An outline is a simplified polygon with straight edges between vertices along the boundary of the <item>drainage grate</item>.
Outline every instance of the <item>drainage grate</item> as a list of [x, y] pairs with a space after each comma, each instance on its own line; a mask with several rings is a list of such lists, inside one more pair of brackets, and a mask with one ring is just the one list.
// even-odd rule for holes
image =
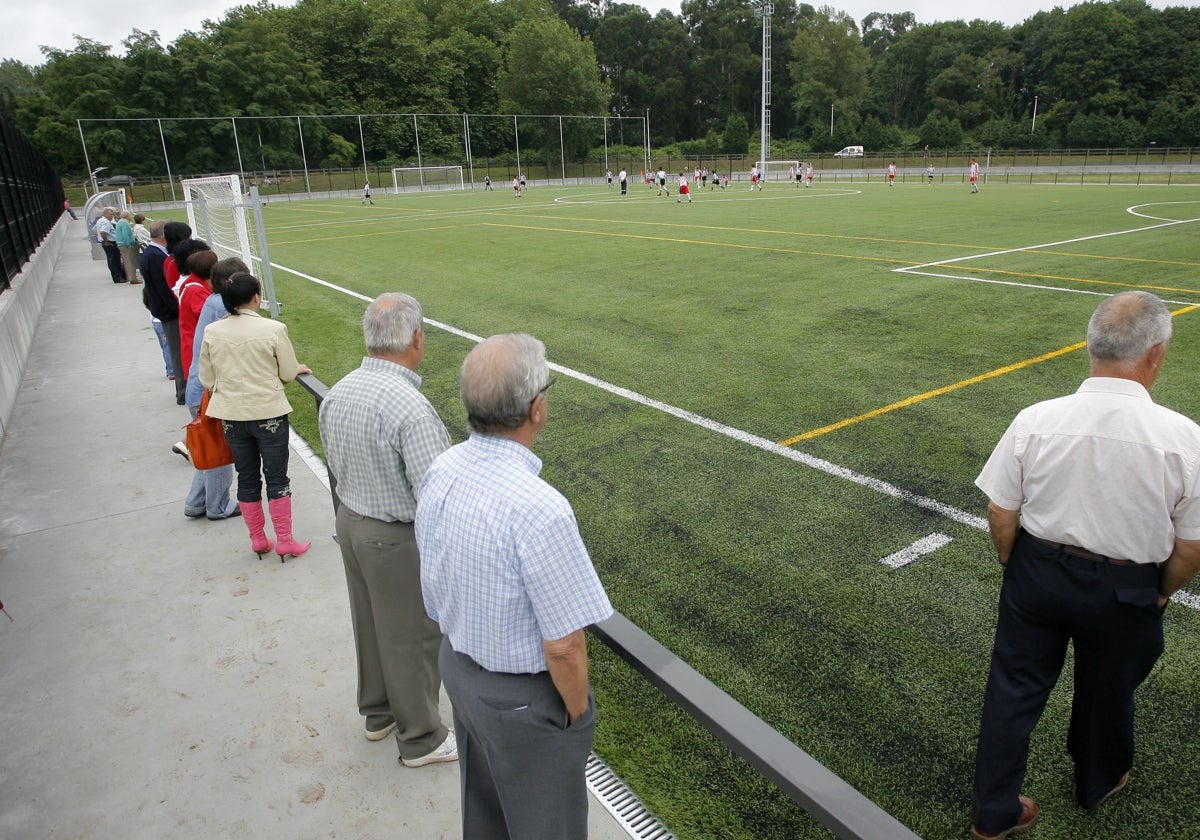
[[585, 771], [588, 788], [631, 838], [638, 840], [675, 840], [674, 836], [646, 807], [641, 801], [611, 769], [593, 753], [589, 756]]

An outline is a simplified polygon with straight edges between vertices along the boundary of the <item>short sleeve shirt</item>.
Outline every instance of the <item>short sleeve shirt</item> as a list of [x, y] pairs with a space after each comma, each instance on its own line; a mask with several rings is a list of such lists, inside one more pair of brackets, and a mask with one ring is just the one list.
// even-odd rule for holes
[[975, 483], [995, 505], [1008, 510], [1020, 510], [1022, 527], [1040, 538], [1077, 546], [1101, 555], [1143, 563], [1165, 562], [1177, 539], [1200, 540], [1200, 426], [1182, 415], [1154, 403], [1143, 385], [1127, 379], [1095, 377], [1085, 380], [1075, 394], [1036, 404], [1019, 413], [999, 442]]
[[541, 462], [529, 449], [509, 439], [476, 434], [442, 454], [428, 470], [421, 488], [415, 530], [421, 557], [421, 582], [427, 613], [438, 623], [454, 650], [470, 657], [487, 670], [508, 673], [539, 673], [548, 669], [541, 643], [566, 637], [577, 630], [612, 616], [613, 610], [584, 546], [571, 505], [560, 493], [539, 477]]

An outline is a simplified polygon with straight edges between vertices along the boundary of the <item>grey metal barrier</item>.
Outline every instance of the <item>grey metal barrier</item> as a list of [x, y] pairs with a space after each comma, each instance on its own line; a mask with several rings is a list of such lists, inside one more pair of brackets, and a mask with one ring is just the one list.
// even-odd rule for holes
[[[630, 665], [671, 700], [841, 840], [919, 840], [917, 835], [670, 651], [618, 611], [609, 619], [588, 628], [591, 633]], [[318, 410], [329, 388], [312, 374], [298, 377], [297, 382], [314, 397]], [[335, 475], [329, 475], [335, 512], [338, 506]]]

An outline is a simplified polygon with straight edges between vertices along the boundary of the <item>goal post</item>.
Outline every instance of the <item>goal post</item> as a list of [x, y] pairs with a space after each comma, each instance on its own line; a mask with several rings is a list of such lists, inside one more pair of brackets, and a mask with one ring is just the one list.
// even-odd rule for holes
[[433, 190], [464, 189], [463, 167], [459, 165], [445, 165], [439, 166], [399, 167], [391, 169], [394, 192], [398, 194], [411, 189], [424, 190], [429, 189]]
[[768, 160], [755, 162], [759, 170], [761, 179], [770, 182], [786, 182], [789, 178], [789, 172], [800, 175], [802, 163], [798, 160]]
[[193, 237], [204, 241], [222, 258], [236, 257], [242, 260], [261, 281], [263, 286], [263, 305], [274, 317], [279, 315], [279, 305], [276, 298], [257, 188], [253, 186], [248, 194], [242, 194], [240, 178], [236, 173], [202, 178], [186, 179], [182, 182], [186, 210]]

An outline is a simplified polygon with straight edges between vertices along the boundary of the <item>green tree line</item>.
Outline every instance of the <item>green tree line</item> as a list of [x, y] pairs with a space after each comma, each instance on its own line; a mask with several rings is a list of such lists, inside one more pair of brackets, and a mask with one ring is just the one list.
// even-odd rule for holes
[[[155, 175], [162, 162], [147, 161], [147, 151], [166, 143], [176, 167], [186, 172], [227, 171], [240, 154], [269, 168], [353, 165], [358, 162], [410, 162], [417, 142], [410, 114], [447, 115], [422, 121], [419, 142], [426, 155], [462, 156], [462, 114], [650, 116], [652, 143], [688, 154], [745, 153], [760, 122], [762, 24], [751, 4], [734, 0], [684, 0], [679, 15], [606, 0], [305, 0], [283, 9], [264, 2], [237, 8], [164, 46], [156, 32], [131, 31], [118, 57], [107, 46], [80, 36], [73, 50], [44, 49], [45, 63], [34, 67], [10, 60], [0, 63], [0, 107], [63, 173], [86, 170], [76, 119], [105, 121], [88, 124], [88, 150], [126, 172]], [[1015, 27], [981, 20], [919, 23], [912, 13], [870, 13], [860, 23], [832, 7], [776, 0], [772, 20], [772, 133], [778, 155], [793, 157], [859, 143], [873, 150], [978, 146], [1018, 148], [1195, 145], [1200, 134], [1200, 8], [1153, 9], [1143, 0], [1096, 2], [1041, 12]], [[474, 154], [500, 154], [511, 141], [512, 125], [484, 120], [471, 123]], [[565, 141], [569, 154], [583, 156], [596, 142], [596, 129], [571, 128]], [[265, 116], [350, 114], [306, 123]], [[524, 136], [521, 143], [559, 145], [560, 136]], [[361, 135], [355, 114], [379, 115]]]

